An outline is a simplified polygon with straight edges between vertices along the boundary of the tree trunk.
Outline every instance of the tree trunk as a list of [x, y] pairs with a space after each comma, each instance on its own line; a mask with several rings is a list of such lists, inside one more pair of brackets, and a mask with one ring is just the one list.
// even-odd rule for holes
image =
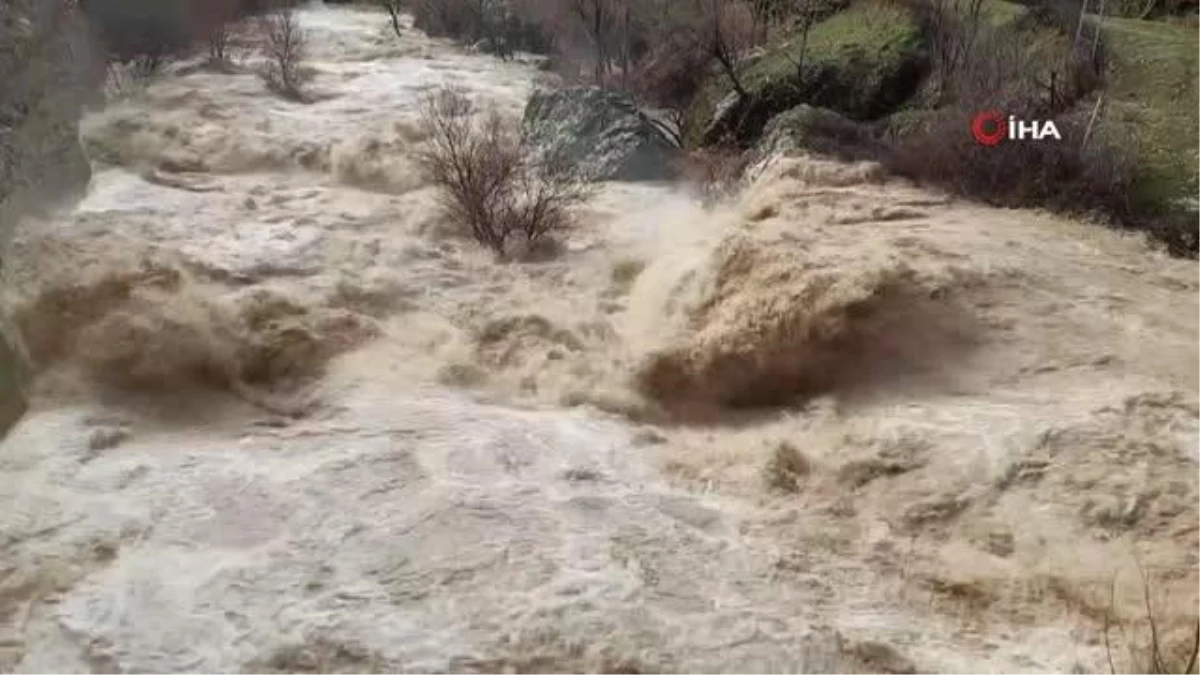
[[396, 0], [384, 0], [384, 3], [390, 16], [391, 23], [393, 30], [398, 37], [402, 37], [402, 32], [400, 22], [399, 8], [397, 4]]

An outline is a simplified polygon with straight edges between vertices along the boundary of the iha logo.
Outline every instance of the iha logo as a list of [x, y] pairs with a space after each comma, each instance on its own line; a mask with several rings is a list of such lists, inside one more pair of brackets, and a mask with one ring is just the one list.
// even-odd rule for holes
[[973, 119], [971, 125], [971, 132], [979, 144], [986, 146], [995, 146], [1003, 140], [1019, 141], [1030, 140], [1039, 141], [1049, 139], [1062, 140], [1061, 134], [1053, 121], [1021, 120], [1011, 115], [1006, 117], [997, 111], [985, 111], [977, 114]]

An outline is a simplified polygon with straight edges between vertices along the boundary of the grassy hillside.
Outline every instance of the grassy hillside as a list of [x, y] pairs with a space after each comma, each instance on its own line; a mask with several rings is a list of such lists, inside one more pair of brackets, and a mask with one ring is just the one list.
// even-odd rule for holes
[[1140, 207], [1161, 211], [1182, 199], [1197, 199], [1198, 130], [1197, 67], [1199, 42], [1197, 28], [1157, 21], [1142, 21], [1134, 19], [1107, 18], [1105, 22], [1107, 42], [1113, 57], [1109, 95], [1113, 120], [1134, 125], [1139, 139], [1139, 153], [1144, 174], [1138, 185], [1135, 197]]
[[[900, 5], [876, 0], [862, 0], [815, 24], [804, 41], [796, 33], [767, 45], [762, 55], [741, 66], [739, 76], [751, 99], [741, 116], [736, 135], [745, 140], [756, 137], [771, 117], [801, 103], [827, 108], [854, 119], [874, 119], [891, 112], [911, 95], [923, 73], [924, 58], [921, 33], [913, 14]], [[700, 144], [702, 135], [719, 103], [731, 90], [728, 78], [715, 72], [691, 109], [687, 135], [690, 142]]]
[[834, 64], [856, 58], [884, 66], [905, 58], [920, 47], [920, 33], [911, 13], [898, 5], [875, 2], [861, 2], [815, 25], [811, 30], [803, 54], [799, 35], [770, 46], [765, 56], [752, 64], [744, 74], [745, 84], [751, 92], [758, 91], [774, 82], [793, 76], [796, 63], [802, 61], [807, 64]]

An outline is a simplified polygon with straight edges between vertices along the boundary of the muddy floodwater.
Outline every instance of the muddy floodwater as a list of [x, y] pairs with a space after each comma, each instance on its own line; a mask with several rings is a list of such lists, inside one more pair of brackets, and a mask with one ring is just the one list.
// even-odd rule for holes
[[543, 75], [528, 59], [505, 62], [408, 31], [398, 40], [382, 12], [315, 6], [298, 13], [311, 42], [313, 103], [274, 98], [253, 72], [220, 73], [186, 66], [87, 115], [83, 133], [96, 173], [86, 198], [67, 213], [21, 224], [6, 256], [7, 310], [38, 373], [31, 410], [0, 446], [0, 670], [21, 672], [446, 671], [995, 672], [1108, 671], [1102, 629], [1107, 613], [1136, 641], [1144, 614], [1138, 564], [1148, 571], [1166, 639], [1186, 638], [1197, 602], [1197, 277], [1195, 263], [1167, 258], [1137, 237], [1040, 213], [971, 205], [888, 178], [876, 167], [799, 157], [768, 160], [742, 192], [714, 206], [676, 185], [606, 184], [553, 257], [500, 264], [444, 222], [413, 156], [424, 140], [416, 118], [421, 94], [448, 85], [515, 117]]

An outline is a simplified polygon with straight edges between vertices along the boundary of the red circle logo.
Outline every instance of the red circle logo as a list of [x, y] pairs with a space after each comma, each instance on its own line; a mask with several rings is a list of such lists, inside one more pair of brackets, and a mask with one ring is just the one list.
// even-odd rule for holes
[[986, 146], [995, 146], [1007, 135], [1007, 131], [1004, 118], [998, 111], [985, 111], [977, 114], [973, 119], [971, 125], [971, 133], [979, 144]]

